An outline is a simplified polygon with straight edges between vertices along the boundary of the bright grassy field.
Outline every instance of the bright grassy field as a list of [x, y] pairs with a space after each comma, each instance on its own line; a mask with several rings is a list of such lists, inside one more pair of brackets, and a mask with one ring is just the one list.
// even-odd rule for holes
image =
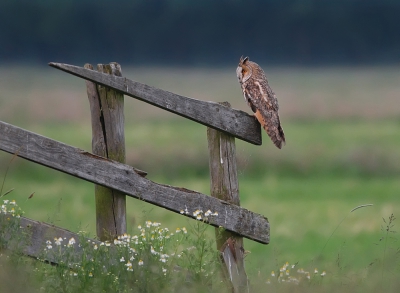
[[[383, 276], [389, 276], [385, 283], [389, 289], [396, 289], [399, 270], [397, 234], [393, 233], [387, 239], [381, 230], [392, 213], [397, 217], [400, 213], [400, 71], [398, 67], [334, 68], [269, 68], [264, 66], [271, 85], [279, 98], [281, 120], [287, 139], [287, 145], [281, 150], [276, 149], [265, 134], [262, 146], [254, 146], [237, 140], [237, 150], [241, 204], [246, 208], [268, 217], [271, 225], [271, 242], [268, 246], [249, 241], [245, 241], [245, 249], [251, 252], [246, 259], [248, 274], [262, 284], [269, 278], [271, 269], [277, 271], [286, 261], [309, 270], [326, 270], [328, 281], [342, 276], [346, 284], [354, 284], [366, 278], [378, 280], [369, 289], [383, 288]], [[90, 151], [91, 141], [89, 109], [83, 81], [51, 68], [26, 68], [15, 66], [0, 68], [0, 120], [16, 125], [49, 137]], [[148, 177], [154, 181], [192, 189], [209, 194], [207, 143], [205, 127], [127, 97], [125, 102], [127, 163], [149, 173]], [[17, 158], [10, 166], [3, 190], [16, 189], [6, 197], [16, 200], [29, 218], [50, 222], [73, 231], [84, 230], [95, 232], [93, 184], [72, 177]], [[236, 80], [234, 68], [220, 69], [122, 68], [125, 76], [154, 86], [199, 99], [231, 102], [233, 107], [248, 111]], [[170, 228], [182, 226], [182, 221], [188, 225], [190, 220], [128, 197], [128, 230], [147, 220], [157, 221]], [[0, 152], [0, 180], [4, 175], [11, 155]], [[364, 204], [374, 204], [351, 212], [353, 208]], [[35, 196], [27, 200], [32, 191]]]

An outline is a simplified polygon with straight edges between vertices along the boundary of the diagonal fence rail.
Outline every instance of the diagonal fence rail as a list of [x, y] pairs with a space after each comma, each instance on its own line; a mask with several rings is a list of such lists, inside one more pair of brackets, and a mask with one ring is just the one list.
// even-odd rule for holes
[[120, 191], [131, 197], [145, 201], [191, 218], [196, 218], [193, 213], [197, 210], [210, 210], [219, 215], [208, 218], [208, 223], [213, 226], [218, 227], [222, 226], [227, 230], [261, 243], [269, 244], [269, 221], [263, 216], [236, 205], [201, 193], [183, 188], [156, 183], [144, 177], [146, 173], [127, 165], [101, 157], [85, 151], [0, 121], [0, 149], [13, 154], [18, 152], [18, 156], [37, 163], [88, 181]]
[[[56, 265], [61, 260], [56, 258], [51, 254], [44, 254], [45, 241], [60, 238], [67, 241], [73, 237], [75, 243], [72, 245], [77, 258], [81, 258], [81, 256], [84, 252], [80, 244], [80, 243], [83, 238], [86, 243], [89, 239], [93, 243], [100, 244], [101, 242], [95, 239], [85, 238], [78, 234], [62, 228], [46, 223], [23, 217], [20, 217], [19, 225], [20, 227], [20, 238], [13, 239], [11, 234], [2, 235], [9, 242], [6, 248], [20, 252], [30, 257], [43, 259], [43, 260]], [[0, 214], [0, 227], [2, 228], [9, 223], [9, 219], [7, 219], [13, 215], [5, 214]], [[64, 254], [66, 247], [60, 244], [59, 250], [62, 252], [60, 255]]]
[[242, 111], [230, 108], [215, 102], [208, 102], [186, 97], [131, 80], [124, 77], [112, 75], [81, 67], [59, 63], [49, 63], [50, 66], [85, 79], [119, 91], [124, 94], [140, 100], [207, 126], [229, 134], [240, 139], [256, 145], [261, 145], [262, 141], [261, 136], [260, 125], [254, 117]]

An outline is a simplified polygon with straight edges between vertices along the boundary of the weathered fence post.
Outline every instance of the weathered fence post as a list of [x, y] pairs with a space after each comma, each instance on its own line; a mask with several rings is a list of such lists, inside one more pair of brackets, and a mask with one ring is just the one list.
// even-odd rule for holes
[[[233, 204], [240, 206], [239, 189], [237, 174], [236, 159], [235, 138], [230, 135], [208, 127], [207, 134], [209, 154], [210, 181], [211, 196], [215, 197]], [[221, 253], [221, 259], [225, 264], [226, 268], [224, 272], [231, 282], [233, 292], [244, 292], [248, 290], [248, 282], [244, 267], [244, 257], [243, 238], [234, 233], [226, 231], [221, 232], [218, 228], [215, 229], [217, 246]], [[229, 102], [223, 102], [222, 105], [230, 107]]]
[[[90, 105], [92, 125], [92, 150], [94, 154], [111, 159], [125, 164], [124, 111], [124, 98], [123, 94], [115, 90], [97, 84], [86, 80], [87, 92]], [[115, 190], [98, 185], [95, 185], [96, 219], [96, 225], [97, 237], [102, 241], [115, 239], [116, 236], [126, 232], [126, 196], [122, 193]], [[99, 64], [96, 71], [118, 76], [122, 76], [120, 64], [114, 63], [108, 64]], [[94, 70], [91, 64], [85, 64], [85, 68]]]

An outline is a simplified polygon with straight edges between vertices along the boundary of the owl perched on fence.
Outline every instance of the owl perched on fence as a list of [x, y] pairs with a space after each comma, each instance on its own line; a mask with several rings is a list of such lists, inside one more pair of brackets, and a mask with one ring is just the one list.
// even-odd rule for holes
[[281, 128], [278, 112], [278, 103], [274, 93], [270, 87], [264, 72], [259, 65], [249, 60], [248, 56], [245, 58], [241, 57], [239, 64], [236, 70], [237, 76], [243, 92], [245, 99], [252, 110], [255, 116], [267, 133], [277, 148], [281, 149], [285, 141], [285, 136], [282, 127]]

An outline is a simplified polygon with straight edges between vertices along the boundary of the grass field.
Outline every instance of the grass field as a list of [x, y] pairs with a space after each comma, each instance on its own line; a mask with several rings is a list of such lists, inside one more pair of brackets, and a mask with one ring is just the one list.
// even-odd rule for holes
[[[270, 84], [278, 96], [282, 123], [287, 139], [287, 145], [281, 150], [276, 149], [264, 133], [262, 146], [254, 146], [237, 140], [240, 191], [242, 206], [268, 217], [271, 224], [271, 243], [266, 246], [249, 241], [245, 241], [245, 249], [251, 252], [245, 260], [250, 276], [260, 276], [263, 282], [286, 261], [311, 270], [316, 267], [327, 272], [327, 279], [346, 278], [345, 284], [352, 284], [367, 277], [367, 271], [379, 272], [375, 285], [383, 289], [383, 271], [389, 289], [395, 292], [399, 270], [397, 233], [384, 234], [385, 222], [392, 213], [397, 217], [400, 213], [400, 106], [400, 72], [398, 67], [336, 68], [265, 68]], [[91, 138], [89, 110], [83, 81], [51, 68], [28, 68], [16, 67], [0, 68], [0, 120], [16, 125], [49, 137], [91, 151]], [[205, 127], [127, 97], [125, 102], [127, 163], [149, 172], [148, 179], [209, 193], [207, 144]], [[93, 185], [18, 158], [10, 166], [3, 191], [16, 188], [8, 197], [16, 200], [30, 218], [50, 222], [74, 231], [83, 230], [95, 232]], [[202, 100], [229, 101], [233, 107], [247, 111], [233, 69], [130, 68], [122, 72], [126, 76], [154, 86]], [[183, 222], [181, 217], [139, 201], [128, 198], [128, 229], [147, 219], [157, 221], [173, 228]], [[11, 155], [0, 152], [0, 178], [2, 178]], [[351, 212], [353, 208], [364, 204], [374, 204]], [[35, 196], [27, 200], [32, 191]]]

